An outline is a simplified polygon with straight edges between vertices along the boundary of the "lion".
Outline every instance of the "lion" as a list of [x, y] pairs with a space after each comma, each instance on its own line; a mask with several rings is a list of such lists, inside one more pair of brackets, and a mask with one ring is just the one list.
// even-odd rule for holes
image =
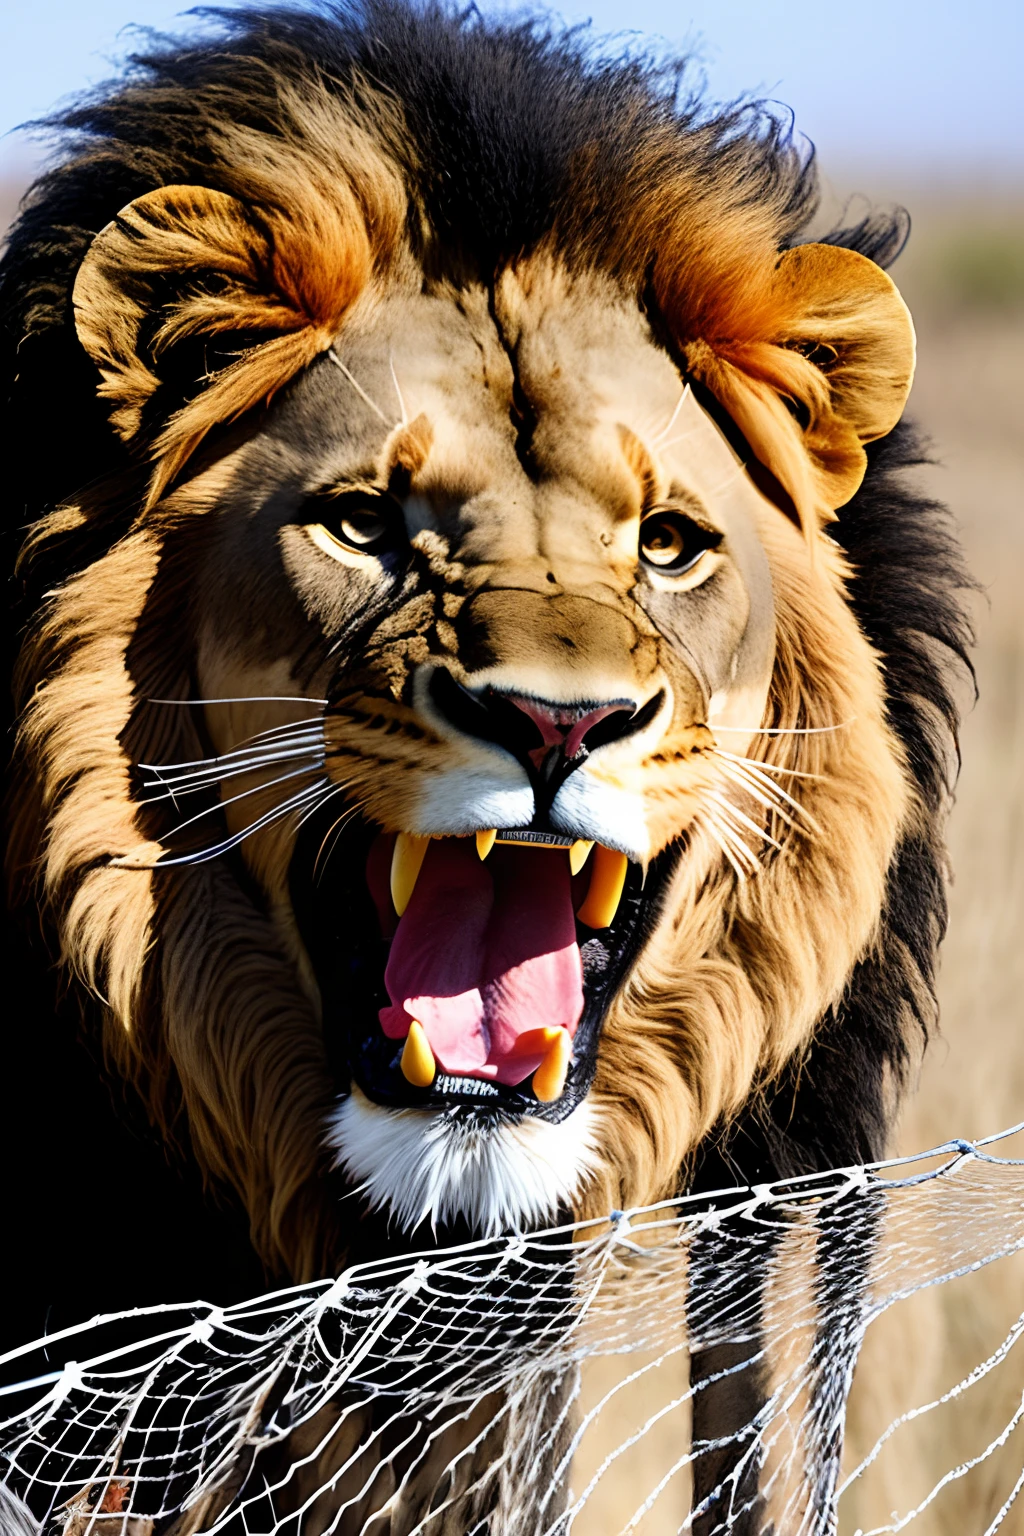
[[[914, 325], [886, 268], [906, 236], [901, 215], [879, 215], [812, 240], [816, 169], [786, 125], [756, 106], [707, 109], [658, 64], [597, 58], [575, 34], [390, 0], [226, 14], [217, 38], [154, 46], [125, 79], [63, 115], [64, 150], [27, 199], [2, 268], [11, 515], [25, 525], [11, 860], [17, 900], [44, 919], [67, 977], [101, 1022], [104, 1053], [168, 1142], [184, 1139], [207, 1180], [237, 1191], [267, 1270], [301, 1280], [331, 1274], [366, 1252], [588, 1219], [674, 1195], [879, 1158], [935, 1017], [934, 970], [946, 916], [943, 829], [955, 763], [957, 677], [968, 646], [961, 563], [943, 513], [906, 483], [921, 450], [901, 418], [914, 373]], [[53, 424], [44, 461], [27, 449], [41, 419]]]

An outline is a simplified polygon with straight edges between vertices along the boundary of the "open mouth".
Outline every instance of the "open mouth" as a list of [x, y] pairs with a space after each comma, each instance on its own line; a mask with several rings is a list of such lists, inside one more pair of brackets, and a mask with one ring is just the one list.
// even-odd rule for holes
[[497, 1113], [561, 1120], [582, 1100], [593, 1081], [601, 1027], [612, 1000], [652, 922], [673, 853], [662, 854], [644, 873], [620, 853], [545, 830], [489, 829], [467, 837], [395, 837], [353, 817], [340, 833], [312, 818], [303, 829], [291, 865], [291, 892], [296, 917], [320, 986], [327, 1048], [340, 1090], [354, 1083], [376, 1103], [395, 1107], [446, 1108], [460, 1104]]

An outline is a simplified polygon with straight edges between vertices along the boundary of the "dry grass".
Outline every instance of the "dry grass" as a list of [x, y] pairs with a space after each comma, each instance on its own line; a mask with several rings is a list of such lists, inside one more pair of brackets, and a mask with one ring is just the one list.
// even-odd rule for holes
[[[915, 1152], [955, 1135], [976, 1138], [1024, 1119], [1024, 514], [1024, 437], [1019, 422], [1024, 393], [1024, 200], [1007, 199], [924, 210], [901, 279], [919, 329], [920, 363], [910, 409], [932, 436], [941, 463], [926, 474], [929, 487], [951, 504], [961, 525], [970, 563], [986, 594], [976, 607], [979, 702], [963, 724], [963, 767], [949, 838], [955, 881], [941, 973], [942, 1036], [928, 1051], [918, 1091], [902, 1118], [899, 1151]], [[851, 1407], [850, 1451], [863, 1450], [893, 1415], [942, 1393], [994, 1349], [1024, 1305], [1024, 1260], [1007, 1261], [897, 1307], [868, 1334]], [[1018, 1352], [956, 1408], [902, 1433], [898, 1453], [878, 1463], [862, 1497], [847, 1510], [848, 1530], [880, 1524], [912, 1507], [946, 1471], [987, 1444], [1005, 1425], [1024, 1392], [1024, 1357]], [[911, 1529], [923, 1536], [982, 1536], [1024, 1462], [1024, 1426], [985, 1469], [951, 1487]], [[1000, 1528], [1008, 1536], [1024, 1533], [1024, 1500]], [[1024, 1138], [1017, 1137], [1010, 1155], [1024, 1156]]]
[[[930, 488], [955, 508], [974, 572], [988, 595], [977, 604], [979, 704], [967, 717], [963, 734], [964, 767], [949, 836], [956, 881], [942, 971], [942, 1037], [929, 1050], [918, 1091], [900, 1126], [900, 1151], [918, 1151], [956, 1134], [977, 1137], [1024, 1118], [1024, 630], [1024, 430], [1024, 196], [990, 194], [916, 201], [917, 229], [911, 251], [894, 271], [917, 319], [921, 352], [910, 412], [929, 430], [941, 462], [925, 474]], [[873, 1328], [866, 1344], [851, 1409], [850, 1452], [862, 1451], [894, 1415], [945, 1390], [994, 1348], [1022, 1307], [1024, 1262], [1004, 1262], [897, 1308]], [[950, 1467], [988, 1442], [1006, 1422], [1024, 1390], [1023, 1352], [970, 1394], [970, 1401], [902, 1436], [898, 1454], [880, 1462], [858, 1500], [846, 1509], [844, 1529], [871, 1528], [910, 1508]], [[687, 1426], [678, 1410], [625, 1459], [619, 1474], [605, 1481], [576, 1530], [598, 1536], [618, 1530], [685, 1444]], [[1024, 1460], [1024, 1426], [982, 1473], [955, 1485], [911, 1529], [919, 1536], [982, 1536]], [[670, 1382], [631, 1388], [591, 1439], [587, 1460], [591, 1471], [627, 1432], [668, 1399]], [[687, 1506], [686, 1489], [677, 1478], [640, 1529], [650, 1536], [677, 1530]], [[592, 1402], [621, 1372], [617, 1362], [599, 1362], [586, 1387]], [[1024, 1501], [1001, 1527], [1006, 1536], [1024, 1533]], [[0, 186], [0, 228], [13, 210], [16, 190]], [[589, 1474], [582, 1461], [573, 1474], [578, 1489]]]

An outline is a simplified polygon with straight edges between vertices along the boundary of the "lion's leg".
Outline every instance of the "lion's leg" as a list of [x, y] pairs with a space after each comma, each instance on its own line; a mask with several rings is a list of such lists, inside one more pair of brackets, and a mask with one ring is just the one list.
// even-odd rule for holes
[[[703, 1286], [717, 1286], [716, 1312], [719, 1318], [748, 1304], [756, 1308], [756, 1325], [744, 1330], [743, 1341], [715, 1339], [712, 1349], [697, 1352], [692, 1363], [694, 1383], [709, 1383], [694, 1395], [694, 1441], [736, 1436], [731, 1446], [704, 1452], [694, 1465], [695, 1508], [739, 1462], [749, 1439], [743, 1429], [766, 1404], [773, 1374], [786, 1366], [767, 1349], [762, 1362], [713, 1381], [720, 1372], [741, 1366], [767, 1342], [768, 1323], [780, 1308], [799, 1306], [808, 1323], [789, 1344], [815, 1363], [798, 1407], [809, 1427], [797, 1471], [819, 1516], [828, 1510], [834, 1495], [845, 1425], [845, 1404], [862, 1335], [865, 1297], [882, 1211], [883, 1192], [859, 1189], [820, 1208], [809, 1253], [780, 1254], [780, 1245], [799, 1235], [781, 1223], [772, 1243], [762, 1242], [744, 1258], [730, 1255], [720, 1234], [709, 1233], [694, 1239], [687, 1317], [701, 1317]], [[853, 1167], [883, 1157], [896, 1097], [883, 1050], [890, 1015], [880, 1006], [877, 963], [872, 960], [856, 973], [845, 1005], [810, 1052], [801, 1072], [781, 1080], [772, 1098], [756, 1113], [743, 1114], [733, 1127], [727, 1147], [708, 1148], [699, 1159], [689, 1186], [692, 1193], [706, 1193], [735, 1184], [762, 1184], [823, 1169]], [[781, 1256], [789, 1280], [789, 1301], [768, 1291], [769, 1262]], [[728, 1504], [719, 1499], [693, 1524], [697, 1536], [710, 1536]], [[730, 1530], [750, 1533], [771, 1529], [772, 1512], [762, 1505], [759, 1526], [756, 1511]], [[739, 1480], [749, 1496], [756, 1491], [752, 1456]], [[782, 1478], [771, 1501], [774, 1508], [786, 1503]], [[805, 1298], [797, 1273], [803, 1274], [812, 1293]], [[734, 1508], [748, 1502], [733, 1494]]]
[[865, 1332], [868, 1288], [885, 1205], [884, 1190], [860, 1190], [822, 1210], [817, 1243], [816, 1288], [819, 1321], [814, 1348], [815, 1369], [808, 1412], [814, 1426], [814, 1466], [808, 1469], [808, 1483], [816, 1514], [830, 1514], [829, 1530], [835, 1529], [834, 1499], [842, 1455], [847, 1405], [854, 1370]]
[[687, 1313], [691, 1338], [690, 1377], [692, 1395], [693, 1503], [695, 1536], [706, 1536], [728, 1530], [731, 1536], [754, 1536], [762, 1531], [763, 1503], [757, 1491], [763, 1454], [758, 1437], [758, 1416], [767, 1401], [768, 1376], [763, 1319], [763, 1300], [768, 1265], [774, 1245], [769, 1235], [756, 1249], [742, 1247], [730, 1234], [712, 1231], [695, 1234], [690, 1250]]

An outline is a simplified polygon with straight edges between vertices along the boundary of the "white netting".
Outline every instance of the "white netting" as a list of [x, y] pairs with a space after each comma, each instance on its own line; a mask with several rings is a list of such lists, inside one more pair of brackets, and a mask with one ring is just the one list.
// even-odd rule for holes
[[[58, 1531], [73, 1536], [180, 1536], [195, 1530], [269, 1536], [418, 1536], [506, 1536], [664, 1529], [807, 1536], [836, 1530], [837, 1505], [921, 1418], [980, 1391], [1011, 1358], [1024, 1327], [1022, 1314], [999, 1347], [934, 1402], [908, 1407], [840, 1485], [839, 1462], [851, 1374], [867, 1327], [894, 1303], [1024, 1249], [1024, 1163], [996, 1157], [979, 1145], [954, 1143], [916, 1160], [847, 1170], [622, 1213], [601, 1222], [353, 1267], [335, 1281], [290, 1288], [221, 1310], [199, 1302], [101, 1318], [2, 1358], [8, 1412], [0, 1429], [10, 1505], [0, 1504], [0, 1529]], [[1000, 1434], [947, 1469], [930, 1493], [874, 1531], [896, 1532], [937, 1507], [950, 1483], [991, 1471], [1024, 1413], [1024, 1395]], [[1024, 1473], [989, 1500], [976, 1534], [995, 1532], [1024, 1481]], [[656, 1470], [646, 1452], [656, 1439], [662, 1451]], [[624, 1486], [634, 1513], [618, 1517]], [[665, 1523], [665, 1508], [690, 1512]]]

